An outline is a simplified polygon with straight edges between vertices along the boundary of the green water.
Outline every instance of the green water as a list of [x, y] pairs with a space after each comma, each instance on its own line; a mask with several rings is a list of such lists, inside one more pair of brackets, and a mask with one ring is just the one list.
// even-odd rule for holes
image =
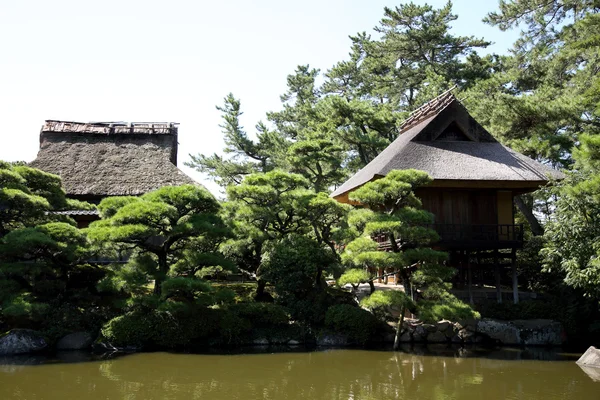
[[0, 399], [61, 399], [136, 399], [362, 399], [569, 399], [600, 399], [600, 382], [595, 381], [573, 362], [572, 358], [553, 353], [525, 352], [518, 350], [505, 350], [486, 353], [453, 349], [432, 355], [423, 350], [418, 354], [406, 352], [350, 350], [263, 354], [206, 355], [159, 353], [141, 353], [111, 359], [80, 362], [63, 362], [77, 360], [78, 355], [68, 354], [43, 360], [29, 357], [11, 358], [0, 358]]

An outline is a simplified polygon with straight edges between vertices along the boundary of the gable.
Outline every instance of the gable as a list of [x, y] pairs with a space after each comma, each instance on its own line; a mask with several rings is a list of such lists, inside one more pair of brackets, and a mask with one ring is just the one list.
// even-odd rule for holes
[[472, 139], [466, 135], [464, 131], [456, 122], [457, 121], [452, 121], [442, 132], [438, 134], [434, 141], [472, 141]]
[[450, 127], [465, 136], [469, 141], [480, 142], [488, 142], [497, 143], [497, 140], [471, 116], [463, 105], [458, 100], [454, 100], [444, 109], [417, 135], [411, 141], [429, 142], [436, 140], [444, 132]]

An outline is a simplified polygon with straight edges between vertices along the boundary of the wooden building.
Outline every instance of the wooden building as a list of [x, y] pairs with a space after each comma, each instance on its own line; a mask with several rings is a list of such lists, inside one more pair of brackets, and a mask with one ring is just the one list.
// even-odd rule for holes
[[[563, 176], [560, 172], [516, 152], [500, 143], [476, 121], [471, 117], [466, 109], [451, 92], [447, 91], [418, 109], [399, 127], [399, 137], [367, 165], [334, 191], [331, 196], [341, 202], [350, 203], [349, 194], [364, 184], [384, 176], [391, 170], [411, 168], [428, 172], [434, 180], [428, 185], [415, 191], [422, 201], [424, 209], [434, 213], [435, 221], [433, 227], [439, 234], [441, 239], [435, 247], [449, 251], [451, 264], [459, 269], [458, 283], [466, 283], [469, 289], [469, 297], [472, 302], [471, 284], [475, 273], [480, 283], [491, 283], [496, 285], [498, 302], [502, 300], [501, 285], [507, 272], [503, 265], [511, 266], [510, 271], [514, 300], [518, 302], [518, 293], [515, 260], [517, 249], [523, 246], [523, 227], [514, 223], [514, 196], [537, 190], [551, 179], [559, 179]], [[381, 248], [385, 250], [385, 243], [381, 243]]]
[[[164, 186], [172, 186], [197, 183], [177, 168], [178, 132], [178, 123], [145, 123], [101, 122], [87, 123], [47, 120], [41, 129], [40, 138], [40, 148], [36, 159], [30, 163], [31, 166], [60, 176], [65, 190], [68, 197], [98, 204], [104, 197], [129, 195], [138, 196]], [[72, 216], [82, 228], [100, 217], [96, 211], [73, 210], [61, 212]]]

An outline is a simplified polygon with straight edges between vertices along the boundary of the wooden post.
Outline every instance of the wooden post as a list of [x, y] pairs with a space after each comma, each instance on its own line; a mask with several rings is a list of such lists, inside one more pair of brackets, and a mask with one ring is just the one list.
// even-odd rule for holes
[[511, 256], [512, 256], [512, 274], [513, 292], [513, 296], [514, 304], [518, 304], [519, 303], [518, 282], [517, 272], [516, 257], [516, 249], [513, 248]]
[[498, 256], [499, 257], [497, 248], [494, 251], [494, 258], [495, 280], [496, 286], [497, 302], [498, 304], [502, 303], [501, 279], [501, 275]]
[[469, 252], [466, 252], [468, 280], [468, 287], [469, 301], [472, 306], [474, 304], [472, 288], [472, 269], [469, 254]]

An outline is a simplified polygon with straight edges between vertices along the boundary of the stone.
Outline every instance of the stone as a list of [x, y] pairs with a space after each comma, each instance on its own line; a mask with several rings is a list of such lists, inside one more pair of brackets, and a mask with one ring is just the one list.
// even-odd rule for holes
[[449, 329], [452, 325], [453, 324], [449, 321], [447, 320], [444, 320], [437, 322], [437, 330], [441, 332], [444, 332]]
[[428, 332], [434, 332], [438, 330], [436, 325], [430, 324], [423, 324], [422, 327], [424, 329]]
[[560, 322], [544, 319], [535, 319], [533, 320], [515, 320], [511, 322], [520, 330], [521, 345], [538, 345], [561, 346], [566, 336]]
[[504, 344], [514, 344], [521, 345], [520, 330], [509, 321], [505, 321], [489, 319], [482, 319], [478, 324], [477, 328], [480, 333], [487, 335], [487, 336]]
[[451, 342], [455, 344], [459, 344], [462, 343], [462, 338], [457, 334], [456, 334], [451, 338]]
[[445, 334], [444, 333], [440, 331], [430, 333], [427, 337], [427, 341], [431, 343], [445, 343], [447, 342], [447, 338]]
[[422, 325], [420, 325], [415, 328], [414, 333], [415, 336], [419, 336], [423, 338], [426, 338], [429, 332], [427, 328]]
[[347, 336], [338, 334], [321, 334], [317, 339], [317, 346], [344, 346], [348, 345], [348, 340]]
[[538, 319], [534, 320], [521, 320], [507, 321], [488, 319], [484, 319], [478, 322], [477, 328], [478, 332], [483, 334], [506, 345], [551, 345], [556, 346], [561, 345], [565, 336], [561, 324], [555, 321]]
[[265, 338], [256, 338], [258, 339], [254, 339], [252, 342], [253, 345], [269, 345], [269, 341]]
[[407, 330], [403, 332], [399, 339], [399, 341], [403, 343], [407, 343], [412, 341], [412, 337], [410, 332]]
[[84, 350], [90, 348], [92, 344], [93, 339], [90, 333], [86, 332], [75, 332], [65, 336], [58, 341], [56, 345], [56, 350]]
[[594, 346], [590, 346], [582, 356], [575, 362], [579, 365], [582, 365], [590, 367], [600, 368], [600, 349], [595, 348]]
[[451, 325], [451, 328], [447, 329], [444, 333], [447, 338], [450, 339], [454, 336], [457, 335], [458, 331], [456, 331], [454, 325]]
[[462, 329], [465, 329], [473, 332], [477, 332], [479, 320], [471, 318], [471, 319], [462, 320], [457, 323], [462, 327], [458, 330]]
[[44, 338], [40, 334], [35, 331], [27, 329], [13, 329], [4, 336], [0, 338], [0, 354], [25, 354], [38, 352], [47, 348], [47, 344]]
[[111, 344], [112, 343], [101, 341], [99, 341], [92, 344], [92, 349], [94, 352], [101, 353], [107, 353], [107, 352], [111, 353], [119, 351], [120, 350]]
[[295, 345], [300, 345], [300, 342], [294, 339], [292, 339], [287, 342], [288, 345], [297, 346]]

